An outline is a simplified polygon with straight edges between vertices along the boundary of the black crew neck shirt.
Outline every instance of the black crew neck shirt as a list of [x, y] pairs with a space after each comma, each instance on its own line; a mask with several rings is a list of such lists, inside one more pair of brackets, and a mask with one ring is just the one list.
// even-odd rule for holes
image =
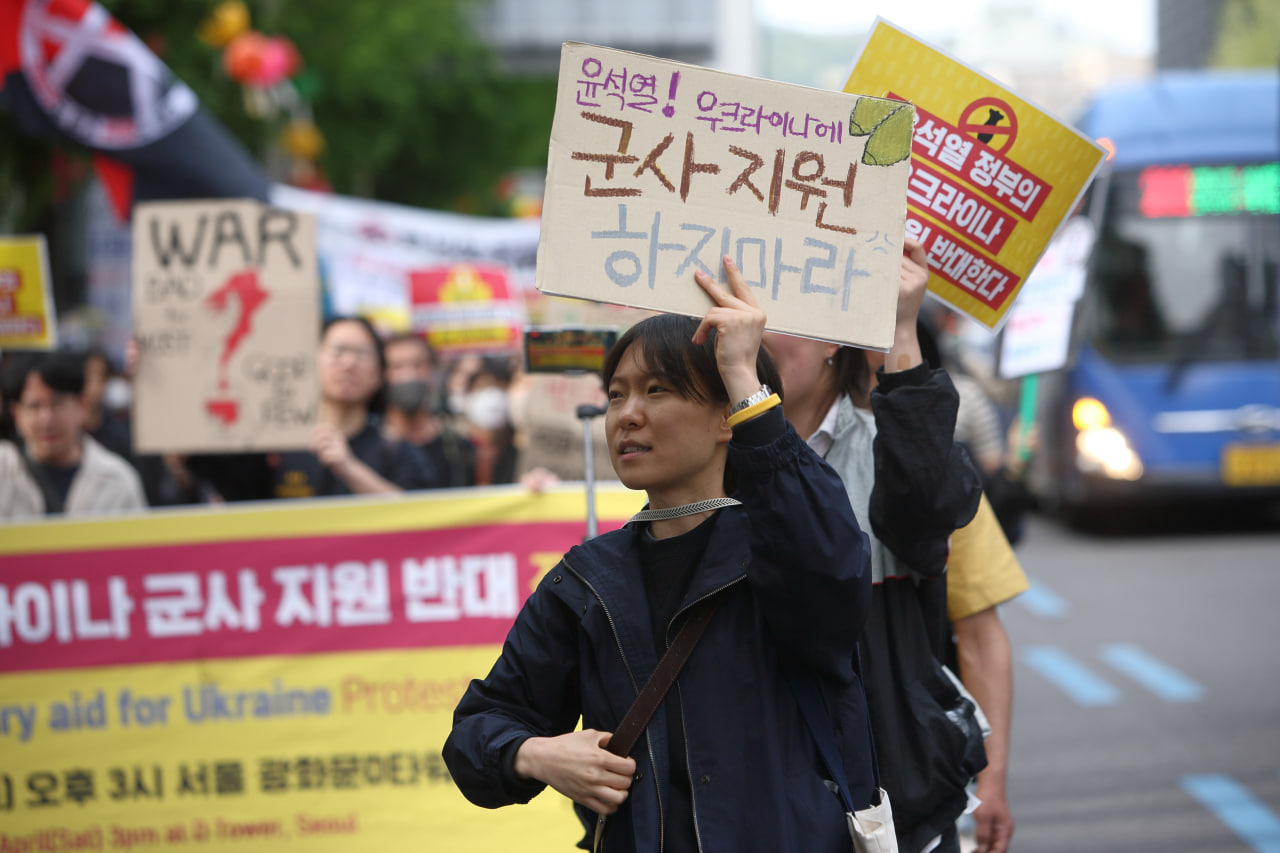
[[[668, 648], [668, 627], [675, 616], [691, 580], [704, 555], [719, 512], [686, 533], [659, 540], [653, 538], [647, 528], [639, 535], [639, 555], [656, 652], [660, 658]], [[670, 853], [692, 853], [697, 850], [691, 786], [687, 764], [684, 729], [677, 683], [667, 694], [662, 703], [668, 731], [669, 794], [664, 849]]]

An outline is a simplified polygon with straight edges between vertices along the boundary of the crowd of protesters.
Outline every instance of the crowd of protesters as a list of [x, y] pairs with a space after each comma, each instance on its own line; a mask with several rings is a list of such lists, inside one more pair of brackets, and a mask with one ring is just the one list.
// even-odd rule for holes
[[301, 451], [242, 454], [140, 454], [133, 447], [131, 416], [137, 349], [131, 345], [119, 363], [103, 351], [6, 352], [0, 360], [0, 519], [137, 510], [152, 507], [284, 498], [384, 493], [513, 483], [522, 463], [507, 397], [512, 384], [520, 381], [521, 365], [517, 356], [470, 356], [443, 364], [422, 336], [403, 334], [384, 339], [361, 317], [332, 317], [323, 324], [317, 358], [320, 404], [309, 447]]

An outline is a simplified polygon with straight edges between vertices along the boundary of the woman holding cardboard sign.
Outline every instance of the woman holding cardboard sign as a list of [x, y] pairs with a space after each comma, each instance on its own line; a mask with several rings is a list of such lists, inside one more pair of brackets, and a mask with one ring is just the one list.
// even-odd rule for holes
[[[727, 292], [700, 271], [696, 279], [715, 303], [700, 321], [672, 315], [650, 317], [630, 329], [610, 351], [603, 373], [608, 395], [606, 430], [613, 465], [624, 485], [647, 491], [648, 507], [622, 528], [572, 548], [526, 601], [489, 676], [472, 683], [457, 709], [443, 755], [462, 792], [486, 808], [526, 802], [549, 785], [572, 799], [596, 848], [608, 851], [778, 851], [847, 853], [851, 845], [842, 801], [827, 787], [819, 743], [810, 731], [804, 693], [816, 697], [854, 810], [877, 801], [865, 701], [854, 665], [856, 642], [870, 594], [867, 545], [837, 477], [786, 423], [777, 394], [778, 374], [760, 344], [766, 317], [736, 267], [726, 256]], [[634, 711], [646, 697], [651, 716]]]
[[[220, 499], [230, 501], [398, 492], [435, 486], [434, 468], [421, 451], [405, 442], [380, 436], [375, 414], [383, 386], [384, 355], [380, 338], [365, 318], [338, 315], [324, 322], [316, 366], [321, 398], [308, 450], [266, 454], [262, 453], [170, 456], [169, 463], [209, 483]], [[135, 373], [140, 352], [135, 340], [131, 341], [126, 353], [127, 372]]]
[[905, 853], [933, 850], [959, 853], [955, 822], [970, 804], [965, 785], [986, 765], [981, 726], [972, 701], [935, 658], [947, 632], [945, 573], [964, 569], [948, 565], [948, 537], [975, 516], [981, 491], [979, 475], [953, 439], [959, 397], [945, 371], [931, 368], [922, 358], [916, 323], [929, 275], [922, 245], [909, 239], [904, 248], [893, 346], [888, 355], [775, 333], [765, 335], [765, 345], [776, 361], [788, 393], [788, 418], [813, 449], [822, 454], [843, 479], [853, 510], [870, 537], [874, 585], [871, 611], [861, 638], [861, 660], [884, 787], [892, 799], [900, 849]]

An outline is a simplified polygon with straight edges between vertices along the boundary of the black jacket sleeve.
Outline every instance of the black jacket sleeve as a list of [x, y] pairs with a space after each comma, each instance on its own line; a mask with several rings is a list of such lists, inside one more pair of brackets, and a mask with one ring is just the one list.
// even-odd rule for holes
[[869, 543], [851, 508], [844, 485], [835, 472], [799, 438], [778, 406], [734, 428], [728, 456], [739, 481], [732, 495], [741, 501], [747, 514], [750, 557], [745, 566], [748, 581], [773, 642], [787, 658], [818, 673], [851, 682], [857, 641], [871, 606], [871, 571]]
[[953, 441], [959, 396], [946, 371], [922, 365], [897, 373], [878, 372], [878, 384], [871, 394], [871, 404], [877, 427], [874, 449], [875, 481], [868, 510], [873, 531], [901, 562], [919, 575], [938, 576], [946, 569], [949, 535], [966, 524], [975, 516], [981, 493], [981, 479], [964, 449]]

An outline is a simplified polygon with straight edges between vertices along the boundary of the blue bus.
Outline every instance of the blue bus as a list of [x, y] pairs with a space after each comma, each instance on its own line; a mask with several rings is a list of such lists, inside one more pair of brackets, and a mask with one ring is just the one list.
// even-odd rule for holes
[[1171, 72], [1100, 92], [1076, 125], [1107, 148], [1110, 155], [1081, 206], [1094, 236], [1086, 267], [1084, 291], [1073, 319], [1070, 355], [1065, 368], [1042, 377], [1038, 384], [1038, 444], [1029, 483], [1044, 504], [1079, 518], [1146, 501], [1239, 498], [1263, 501], [1280, 498], [1280, 307], [1277, 296], [1280, 255], [1280, 79], [1275, 72]]

